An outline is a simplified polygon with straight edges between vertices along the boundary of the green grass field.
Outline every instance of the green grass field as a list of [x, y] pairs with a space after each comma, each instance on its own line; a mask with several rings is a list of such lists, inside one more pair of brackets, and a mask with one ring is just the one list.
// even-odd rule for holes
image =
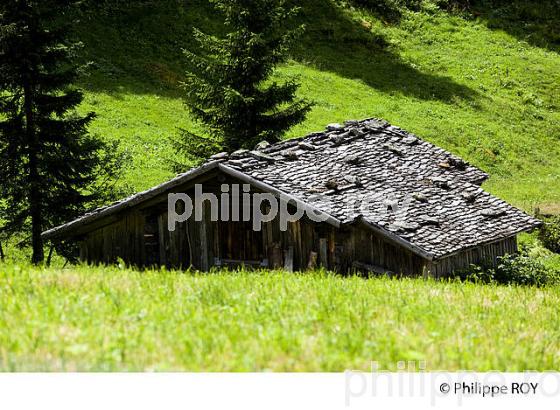
[[381, 369], [397, 370], [398, 360], [425, 361], [428, 369], [508, 370], [513, 371], [558, 369], [560, 365], [560, 286], [541, 289], [438, 282], [412, 278], [404, 280], [347, 278], [321, 273], [293, 274], [278, 272], [196, 274], [171, 272], [137, 272], [112, 268], [73, 268], [66, 271], [11, 267], [0, 269], [0, 370], [9, 371], [153, 371], [176, 370], [207, 371], [341, 371], [347, 369], [369, 370], [371, 361], [377, 361]]
[[[330, 0], [308, 0], [303, 3], [300, 19], [308, 27], [290, 62], [277, 71], [276, 78], [298, 77], [302, 84], [299, 94], [317, 103], [305, 122], [290, 131], [288, 138], [322, 129], [327, 123], [378, 116], [402, 127], [463, 157], [492, 175], [485, 188], [530, 212], [536, 207], [554, 212], [560, 210], [560, 59], [558, 41], [548, 43], [544, 34], [555, 32], [554, 24], [546, 25], [546, 18], [554, 12], [533, 1], [540, 26], [507, 20], [508, 13], [498, 10], [480, 10], [477, 17], [452, 15], [427, 4], [421, 12], [405, 12], [400, 22], [389, 24], [365, 10], [352, 9]], [[163, 0], [155, 10], [116, 11], [111, 17], [96, 16], [81, 25], [79, 34], [85, 45], [83, 58], [94, 63], [90, 76], [81, 79], [87, 98], [82, 110], [95, 110], [99, 116], [91, 130], [110, 139], [117, 139], [134, 160], [121, 183], [133, 191], [150, 187], [172, 176], [169, 164], [174, 152], [169, 138], [178, 134], [178, 128], [202, 129], [192, 122], [182, 103], [178, 83], [183, 75], [181, 48], [192, 46], [191, 32], [193, 25], [207, 31], [219, 29], [219, 22], [206, 1], [186, 1], [184, 7], [175, 1]]]

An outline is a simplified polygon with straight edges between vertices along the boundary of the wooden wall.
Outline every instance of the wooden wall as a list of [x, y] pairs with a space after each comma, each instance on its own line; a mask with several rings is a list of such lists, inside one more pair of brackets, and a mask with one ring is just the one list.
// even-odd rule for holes
[[456, 270], [460, 270], [468, 268], [472, 264], [478, 264], [482, 262], [490, 263], [495, 265], [497, 261], [497, 257], [507, 254], [514, 254], [518, 252], [517, 238], [515, 235], [505, 239], [465, 250], [433, 262], [429, 263], [426, 267], [434, 277], [440, 277], [445, 276]]
[[414, 275], [422, 275], [426, 260], [397, 244], [386, 239], [367, 228], [362, 226], [358, 226], [349, 237], [345, 247], [345, 252], [354, 267], [362, 264], [369, 265], [375, 268], [386, 269], [395, 274]]
[[153, 217], [139, 211], [132, 211], [122, 215], [121, 220], [88, 233], [80, 242], [80, 259], [84, 262], [91, 264], [114, 264], [120, 259], [128, 265], [141, 267], [154, 266], [165, 266], [169, 268], [185, 268], [189, 266], [186, 230], [186, 223], [180, 224], [174, 232], [167, 231], [167, 219], [165, 215], [155, 215], [156, 224], [154, 229], [147, 229], [146, 221]]
[[144, 260], [144, 243], [143, 239], [144, 223], [144, 216], [138, 212], [131, 212], [122, 215], [122, 218], [117, 222], [95, 230], [87, 234], [80, 243], [80, 257], [82, 261], [92, 264], [96, 264], [103, 263], [108, 264], [115, 263], [120, 258], [127, 262]]

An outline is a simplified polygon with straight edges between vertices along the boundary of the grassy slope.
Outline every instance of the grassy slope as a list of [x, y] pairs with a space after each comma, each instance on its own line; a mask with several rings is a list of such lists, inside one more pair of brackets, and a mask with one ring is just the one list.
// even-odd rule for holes
[[195, 370], [218, 371], [280, 370], [287, 371], [339, 371], [349, 368], [369, 370], [371, 361], [378, 361], [381, 369], [395, 370], [400, 360], [425, 361], [428, 369], [508, 370], [513, 371], [558, 369], [560, 365], [560, 319], [557, 308], [560, 301], [560, 287], [543, 289], [448, 283], [409, 279], [403, 280], [344, 278], [322, 274], [248, 273], [192, 275], [169, 272], [137, 272], [108, 269], [79, 268], [63, 271], [11, 267], [0, 271], [0, 370]]
[[[406, 14], [399, 24], [386, 25], [367, 12], [340, 8], [329, 1], [308, 0], [303, 8], [301, 18], [307, 25], [307, 33], [290, 63], [278, 70], [277, 77], [298, 76], [302, 81], [301, 95], [316, 101], [317, 105], [306, 121], [292, 130], [288, 136], [295, 136], [320, 129], [327, 123], [371, 116], [382, 117], [460, 155], [489, 172], [492, 176], [486, 187], [494, 193], [528, 210], [537, 205], [554, 209], [560, 207], [560, 115], [559, 111], [560, 79], [560, 56], [555, 48], [538, 47], [499, 29], [488, 29], [484, 19], [471, 20], [432, 10]], [[135, 190], [147, 188], [170, 176], [169, 163], [173, 150], [167, 138], [177, 133], [177, 127], [199, 128], [191, 122], [181, 103], [177, 82], [181, 78], [180, 47], [189, 47], [191, 43], [189, 31], [194, 25], [210, 30], [220, 26], [204, 1], [189, 0], [184, 7], [178, 7], [176, 2], [166, 2], [156, 11], [141, 11], [86, 21], [79, 32], [86, 45], [86, 56], [97, 62], [91, 76], [82, 81], [88, 95], [83, 110], [95, 110], [100, 115], [92, 130], [108, 137], [119, 139], [135, 160], [127, 172], [125, 183]]]

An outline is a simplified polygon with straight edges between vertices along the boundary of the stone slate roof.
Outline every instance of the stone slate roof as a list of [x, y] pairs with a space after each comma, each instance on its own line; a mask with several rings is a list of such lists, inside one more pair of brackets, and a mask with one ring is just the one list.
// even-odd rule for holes
[[310, 203], [313, 207], [330, 215], [337, 224], [351, 224], [360, 222], [406, 246], [426, 258], [438, 259], [464, 249], [499, 240], [540, 226], [539, 221], [484, 191], [479, 185], [489, 176], [454, 155], [382, 120], [370, 119], [361, 121], [348, 121], [344, 125], [330, 124], [326, 131], [270, 145], [261, 142], [253, 151], [242, 150], [214, 155], [203, 165], [159, 186], [138, 194], [107, 207], [98, 209], [70, 223], [44, 233], [46, 239], [68, 235], [74, 228], [135, 205], [167, 191], [214, 168], [242, 177], [288, 195], [301, 203]]
[[[330, 124], [325, 132], [312, 134], [304, 138], [287, 140], [267, 147], [264, 143], [259, 151], [238, 151], [230, 155], [218, 154], [213, 159], [223, 160], [223, 165], [233, 168], [306, 202], [313, 200], [315, 207], [331, 215], [344, 224], [362, 220], [379, 228], [390, 236], [396, 236], [436, 259], [463, 249], [498, 240], [540, 226], [539, 221], [484, 191], [479, 185], [489, 176], [452, 154], [382, 120], [370, 119], [362, 121], [348, 121], [344, 125]], [[317, 202], [317, 193], [328, 200]], [[359, 206], [364, 199], [368, 200], [370, 206]]]

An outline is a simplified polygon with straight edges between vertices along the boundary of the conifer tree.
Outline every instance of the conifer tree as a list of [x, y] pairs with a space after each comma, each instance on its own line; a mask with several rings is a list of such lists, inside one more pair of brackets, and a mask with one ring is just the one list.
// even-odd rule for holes
[[240, 148], [251, 148], [260, 141], [276, 142], [290, 128], [303, 120], [312, 106], [308, 101], [295, 97], [299, 84], [292, 80], [282, 83], [272, 81], [271, 76], [277, 66], [288, 58], [289, 47], [302, 32], [303, 26], [291, 28], [286, 25], [297, 12], [296, 8], [289, 6], [285, 0], [212, 0], [217, 9], [223, 13], [226, 34], [220, 37], [195, 30], [194, 35], [199, 47], [197, 52], [185, 51], [189, 68], [184, 84], [186, 105], [195, 118], [200, 121], [212, 137], [210, 142], [187, 131], [184, 135], [189, 150], [206, 154], [209, 146], [211, 150], [220, 145], [230, 151]]
[[99, 176], [115, 176], [119, 166], [111, 147], [106, 146], [101, 139], [88, 134], [87, 127], [94, 117], [93, 112], [82, 117], [74, 111], [83, 99], [82, 92], [72, 86], [79, 71], [73, 60], [77, 44], [69, 40], [72, 17], [71, 10], [76, 0], [3, 0], [0, 4], [0, 221], [4, 222], [0, 230], [4, 235], [24, 231], [32, 244], [32, 263], [41, 263], [44, 259], [42, 231], [82, 212], [87, 205], [100, 200], [107, 192], [95, 188]]

